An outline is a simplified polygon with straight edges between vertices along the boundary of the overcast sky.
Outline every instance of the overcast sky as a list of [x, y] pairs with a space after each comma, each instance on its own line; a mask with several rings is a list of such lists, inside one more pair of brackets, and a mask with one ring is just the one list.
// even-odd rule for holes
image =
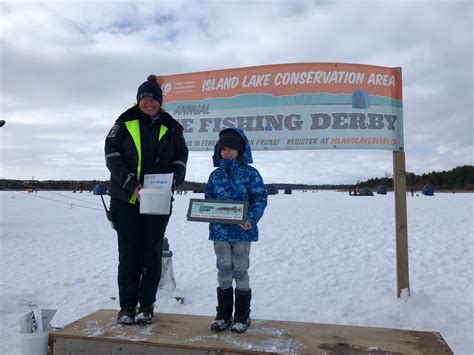
[[[46, 179], [108, 179], [103, 150], [105, 137], [117, 117], [134, 102], [137, 88], [151, 73], [162, 75], [270, 64], [310, 62], [335, 62], [367, 64], [390, 67], [403, 67], [404, 134], [407, 170], [418, 174], [451, 169], [459, 165], [474, 164], [473, 97], [473, 6], [472, 0], [426, 1], [235, 1], [91, 1], [70, 2], [62, 1], [0, 1], [0, 117], [7, 122], [0, 130], [0, 178]], [[392, 152], [372, 150], [314, 150], [303, 151], [254, 152], [254, 164], [266, 182], [321, 183], [351, 183], [392, 173]], [[205, 182], [212, 169], [211, 152], [190, 152], [186, 180]]]

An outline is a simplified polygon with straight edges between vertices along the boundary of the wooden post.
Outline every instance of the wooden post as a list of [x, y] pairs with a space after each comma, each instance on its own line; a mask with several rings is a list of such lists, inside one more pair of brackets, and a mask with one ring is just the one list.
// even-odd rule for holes
[[408, 251], [407, 220], [406, 187], [405, 155], [404, 151], [393, 151], [393, 167], [394, 183], [395, 205], [395, 217], [396, 239], [396, 256], [397, 278], [397, 297], [400, 297], [402, 290], [406, 288], [410, 295], [409, 284], [409, 274]]

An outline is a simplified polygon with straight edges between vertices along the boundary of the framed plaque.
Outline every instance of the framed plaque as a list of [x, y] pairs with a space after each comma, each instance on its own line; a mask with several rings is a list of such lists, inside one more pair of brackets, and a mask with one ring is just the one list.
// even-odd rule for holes
[[231, 224], [240, 224], [245, 223], [247, 217], [248, 207], [248, 201], [217, 200], [201, 199], [190, 199], [190, 201], [187, 216], [187, 221], [194, 221]]

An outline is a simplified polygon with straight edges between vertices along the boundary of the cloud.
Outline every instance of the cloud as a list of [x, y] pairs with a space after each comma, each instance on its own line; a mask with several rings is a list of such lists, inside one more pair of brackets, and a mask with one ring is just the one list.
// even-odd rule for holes
[[[106, 135], [117, 116], [133, 103], [138, 85], [151, 73], [162, 75], [256, 65], [298, 62], [344, 62], [403, 67], [404, 124], [407, 170], [420, 173], [472, 163], [473, 140], [473, 5], [471, 1], [414, 2], [394, 1], [337, 1], [325, 2], [280, 0], [244, 2], [229, 1], [117, 2], [27, 2], [1, 2], [0, 7], [0, 82], [1, 118], [8, 122], [0, 130], [1, 168], [0, 177], [51, 179], [84, 179], [109, 177], [103, 158], [103, 144]], [[392, 169], [391, 152], [377, 151], [295, 151], [289, 152], [256, 152], [256, 165], [269, 182], [280, 181], [330, 183], [353, 183], [357, 180], [383, 175]], [[209, 153], [191, 152], [188, 179], [205, 181], [212, 167]]]

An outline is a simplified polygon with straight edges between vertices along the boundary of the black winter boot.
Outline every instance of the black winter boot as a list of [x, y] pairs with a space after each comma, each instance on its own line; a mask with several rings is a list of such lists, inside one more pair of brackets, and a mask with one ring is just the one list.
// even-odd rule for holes
[[222, 332], [230, 326], [232, 322], [233, 300], [233, 289], [232, 287], [224, 289], [218, 287], [217, 292], [218, 306], [216, 307], [217, 313], [215, 320], [211, 322], [210, 326], [210, 330], [218, 332]]
[[123, 325], [131, 325], [134, 323], [135, 317], [135, 307], [129, 307], [122, 307], [117, 316], [117, 323]]
[[235, 307], [234, 320], [231, 325], [231, 331], [235, 333], [244, 333], [249, 327], [251, 323], [250, 314], [251, 293], [251, 289], [244, 291], [237, 289], [235, 291]]
[[154, 318], [154, 306], [153, 304], [151, 305], [140, 305], [140, 306], [137, 313], [135, 317], [135, 323], [143, 325], [147, 324], [151, 324], [153, 322]]

